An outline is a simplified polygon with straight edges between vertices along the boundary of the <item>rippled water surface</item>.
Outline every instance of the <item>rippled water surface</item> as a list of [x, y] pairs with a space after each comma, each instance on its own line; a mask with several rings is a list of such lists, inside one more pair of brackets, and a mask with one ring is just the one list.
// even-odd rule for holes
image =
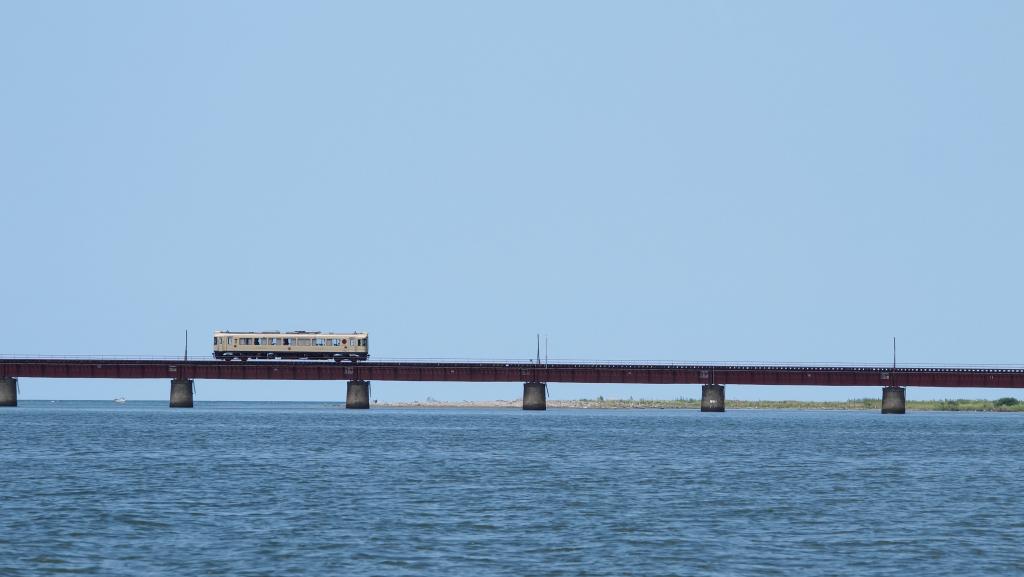
[[171, 410], [161, 403], [22, 402], [19, 408], [0, 410], [0, 576], [87, 573], [107, 575], [281, 575], [285, 574], [460, 575], [988, 575], [1024, 572], [1024, 508], [1022, 501], [1024, 414], [911, 413], [900, 416], [862, 412], [740, 411], [712, 414], [684, 411], [343, 410], [330, 405], [206, 403], [191, 410]]

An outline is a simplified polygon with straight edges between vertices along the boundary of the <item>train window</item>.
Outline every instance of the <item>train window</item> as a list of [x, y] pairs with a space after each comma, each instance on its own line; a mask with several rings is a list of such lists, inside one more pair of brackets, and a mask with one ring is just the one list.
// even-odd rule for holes
[[309, 346], [311, 342], [311, 339], [307, 338], [299, 338], [301, 339], [296, 339], [299, 346]]
[[314, 342], [315, 346], [324, 346], [325, 344], [325, 339], [321, 338], [316, 338]]
[[279, 345], [278, 344], [278, 338], [274, 337], [273, 336], [270, 340], [270, 344], [273, 346]]
[[333, 346], [340, 346], [340, 339], [332, 339], [331, 344]]
[[282, 339], [284, 345], [289, 346], [291, 345], [291, 339], [289, 338], [284, 338]]
[[254, 338], [253, 340], [255, 345], [261, 345], [262, 343], [262, 339], [258, 338]]
[[227, 337], [227, 344], [232, 344], [233, 342], [233, 337], [229, 337], [231, 336]]

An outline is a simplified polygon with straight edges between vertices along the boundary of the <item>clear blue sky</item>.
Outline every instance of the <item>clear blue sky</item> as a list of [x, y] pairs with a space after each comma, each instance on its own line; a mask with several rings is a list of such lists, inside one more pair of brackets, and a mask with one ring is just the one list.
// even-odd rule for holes
[[[533, 354], [535, 333], [548, 333], [552, 358], [887, 362], [895, 334], [902, 363], [1024, 363], [1021, 250], [1024, 171], [1023, 3], [1005, 2], [30, 2], [0, 3], [0, 187], [3, 234], [0, 354], [177, 355], [189, 328], [195, 354], [208, 353], [212, 330], [368, 330], [376, 357], [526, 358]], [[167, 398], [167, 382], [22, 380], [22, 398]], [[199, 382], [199, 399], [342, 400], [344, 383]], [[515, 398], [520, 384], [377, 383], [373, 395], [381, 400]], [[698, 396], [697, 386], [555, 385], [553, 398]], [[881, 394], [877, 389], [730, 388], [729, 397], [827, 399]], [[1006, 394], [1000, 391], [912, 390], [909, 398]]]

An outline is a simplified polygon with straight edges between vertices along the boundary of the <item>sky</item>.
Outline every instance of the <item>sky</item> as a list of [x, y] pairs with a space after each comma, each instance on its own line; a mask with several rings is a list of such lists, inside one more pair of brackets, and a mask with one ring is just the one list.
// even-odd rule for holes
[[[188, 329], [191, 356], [209, 355], [213, 330], [369, 330], [373, 358], [527, 359], [535, 354], [537, 333], [547, 335], [550, 359], [888, 363], [897, 337], [899, 364], [1024, 364], [1022, 292], [1024, 103], [1024, 4], [1012, 1], [546, 2], [5, 2], [0, 5], [0, 217], [3, 226], [0, 355], [179, 355]], [[22, 399], [167, 399], [165, 381], [21, 380]], [[343, 400], [344, 382], [197, 382], [197, 400]], [[522, 384], [378, 383], [372, 389], [377, 400], [517, 398]], [[699, 397], [699, 386], [555, 385], [550, 397]], [[729, 387], [728, 398], [828, 400], [881, 395], [876, 388]], [[1007, 391], [912, 389], [908, 399], [1005, 396]]]

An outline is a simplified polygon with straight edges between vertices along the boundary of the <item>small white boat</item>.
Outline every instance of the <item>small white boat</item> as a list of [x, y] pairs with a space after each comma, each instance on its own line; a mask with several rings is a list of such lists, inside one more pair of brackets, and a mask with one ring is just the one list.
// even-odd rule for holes
[[118, 397], [113, 400], [114, 403], [118, 404], [122, 404], [126, 403], [126, 398], [124, 397]]

